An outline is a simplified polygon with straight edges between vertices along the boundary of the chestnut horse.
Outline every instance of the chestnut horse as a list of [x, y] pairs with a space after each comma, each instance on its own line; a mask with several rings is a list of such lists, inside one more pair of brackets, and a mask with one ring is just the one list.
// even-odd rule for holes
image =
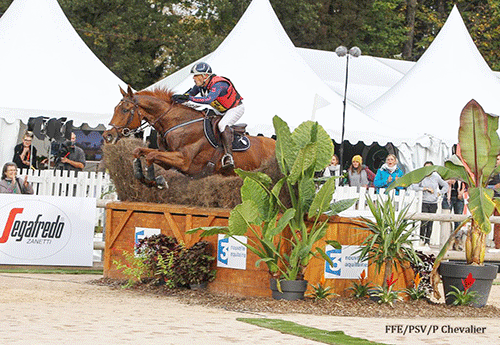
[[[114, 143], [121, 138], [129, 135], [149, 125], [158, 132], [158, 149], [142, 148], [136, 148], [133, 153], [134, 157], [134, 168], [135, 176], [149, 186], [160, 186], [164, 182], [154, 178], [153, 162], [166, 169], [174, 168], [189, 176], [198, 177], [214, 174], [228, 174], [222, 168], [220, 157], [222, 157], [222, 150], [214, 148], [206, 138], [204, 132], [203, 123], [204, 113], [181, 104], [174, 103], [171, 98], [174, 92], [166, 90], [141, 91], [134, 93], [129, 86], [126, 92], [120, 87], [123, 98], [115, 108], [110, 124], [112, 128], [104, 132], [103, 137], [107, 143]], [[274, 155], [275, 143], [272, 138], [247, 136], [250, 142], [250, 148], [245, 151], [233, 152], [235, 168], [239, 168], [250, 171], [259, 168], [261, 164]], [[144, 157], [148, 168], [146, 178], [143, 174], [140, 157]]]

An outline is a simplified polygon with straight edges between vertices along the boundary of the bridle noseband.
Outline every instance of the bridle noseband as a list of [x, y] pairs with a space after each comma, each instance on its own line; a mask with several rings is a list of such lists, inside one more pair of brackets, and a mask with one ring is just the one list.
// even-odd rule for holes
[[[110, 123], [111, 126], [120, 134], [125, 137], [127, 137], [131, 135], [141, 131], [149, 125], [148, 121], [143, 122], [143, 118], [140, 113], [139, 105], [135, 99], [130, 100], [128, 99], [122, 99], [118, 105], [121, 107], [124, 103], [132, 103], [134, 107], [130, 109], [130, 114], [126, 124], [122, 126], [120, 126]], [[137, 128], [133, 129], [128, 128], [134, 119], [136, 113], [137, 111], [138, 119], [140, 124]], [[124, 112], [126, 111], [121, 110]]]

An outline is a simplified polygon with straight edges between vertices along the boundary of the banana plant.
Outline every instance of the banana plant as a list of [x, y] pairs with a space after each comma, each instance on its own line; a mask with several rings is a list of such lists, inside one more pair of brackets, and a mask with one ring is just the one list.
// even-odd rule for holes
[[[202, 237], [218, 234], [224, 234], [235, 239], [251, 231], [256, 239], [249, 237], [247, 243], [241, 243], [258, 256], [257, 266], [263, 262], [267, 265], [270, 275], [276, 279], [299, 280], [304, 279], [304, 271], [312, 257], [321, 257], [333, 266], [331, 260], [321, 248], [313, 245], [326, 235], [328, 218], [323, 216], [336, 214], [352, 206], [357, 199], [342, 200], [331, 204], [335, 186], [334, 178], [329, 180], [317, 192], [313, 172], [321, 170], [328, 165], [333, 154], [333, 144], [325, 130], [316, 122], [308, 121], [303, 123], [292, 132], [281, 118], [274, 116], [273, 122], [277, 138], [276, 145], [276, 157], [280, 170], [284, 176], [273, 187], [271, 178], [264, 173], [244, 171], [240, 169], [234, 170], [244, 181], [241, 191], [242, 202], [231, 211], [227, 227], [205, 227], [193, 229], [187, 233], [201, 232]], [[279, 197], [282, 188], [287, 188], [291, 201], [291, 207], [286, 207]], [[341, 244], [335, 241], [326, 242], [339, 249]]]
[[433, 280], [436, 285], [439, 279], [437, 270], [441, 261], [449, 247], [454, 236], [466, 223], [471, 222], [471, 228], [467, 234], [466, 245], [466, 260], [468, 264], [483, 265], [486, 248], [486, 238], [491, 229], [490, 218], [493, 214], [495, 208], [500, 209], [500, 199], [493, 197], [494, 193], [492, 189], [487, 188], [488, 183], [494, 175], [500, 173], [500, 166], [496, 168], [496, 157], [500, 152], [500, 140], [497, 133], [498, 125], [498, 117], [487, 114], [476, 100], [471, 100], [463, 109], [460, 116], [460, 125], [458, 135], [459, 143], [457, 153], [445, 162], [444, 166], [430, 166], [418, 169], [405, 175], [389, 186], [388, 190], [398, 187], [407, 187], [414, 183], [417, 183], [436, 170], [444, 180], [455, 179], [467, 183], [469, 195], [468, 206], [471, 214], [451, 235], [447, 242], [441, 250], [436, 259], [433, 271]]

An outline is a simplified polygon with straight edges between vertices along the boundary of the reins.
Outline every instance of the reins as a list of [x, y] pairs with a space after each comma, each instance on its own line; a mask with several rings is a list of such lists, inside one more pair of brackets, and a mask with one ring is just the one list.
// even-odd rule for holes
[[[145, 117], [141, 117], [139, 104], [132, 100], [124, 99], [120, 102], [126, 102], [133, 103], [133, 107], [131, 111], [130, 110], [131, 115], [127, 123], [123, 126], [119, 126], [112, 124], [110, 125], [118, 131], [121, 131], [122, 135], [127, 137], [138, 132], [142, 131], [149, 126], [150, 127], [154, 128], [155, 125], [173, 109], [173, 105], [167, 110], [153, 122], [151, 124]], [[192, 120], [176, 125], [165, 131], [163, 138], [165, 139], [166, 135], [171, 132], [177, 129], [203, 120], [205, 118], [203, 117], [196, 119]], [[127, 127], [133, 121], [135, 114], [136, 110], [138, 115], [141, 123], [138, 127], [134, 129], [130, 129]]]

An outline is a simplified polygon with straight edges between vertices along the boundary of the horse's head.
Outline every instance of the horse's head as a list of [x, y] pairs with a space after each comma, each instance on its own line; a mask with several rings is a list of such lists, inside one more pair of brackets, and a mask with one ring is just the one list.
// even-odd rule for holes
[[120, 86], [120, 91], [124, 97], [114, 109], [114, 114], [109, 124], [113, 127], [102, 134], [106, 143], [116, 143], [120, 138], [128, 136], [141, 125], [142, 117], [139, 111], [139, 105], [130, 86], [129, 85], [126, 92]]

